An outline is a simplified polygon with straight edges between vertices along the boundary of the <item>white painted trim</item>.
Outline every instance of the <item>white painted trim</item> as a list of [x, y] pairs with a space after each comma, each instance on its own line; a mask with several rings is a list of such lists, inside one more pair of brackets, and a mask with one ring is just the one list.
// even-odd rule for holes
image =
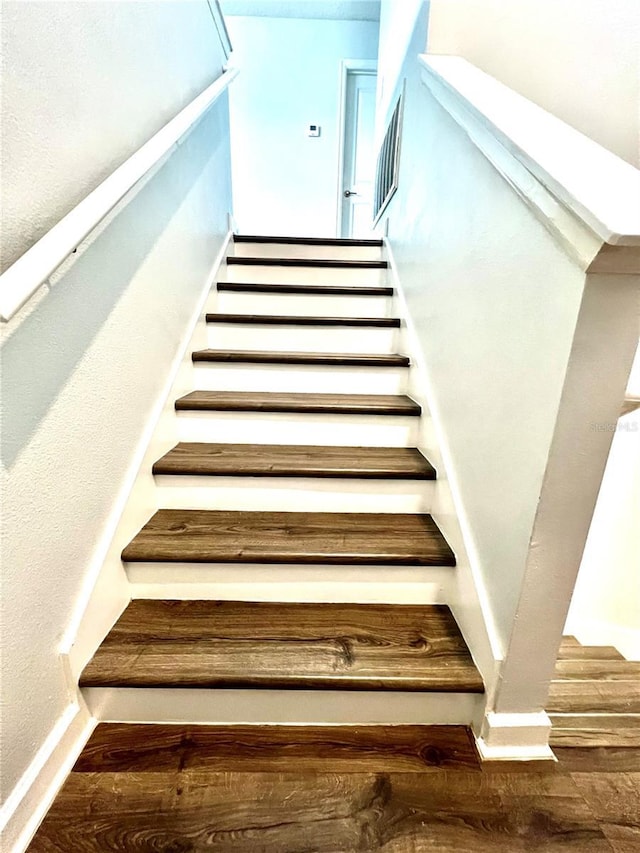
[[233, 49], [221, 6], [219, 0], [207, 0], [207, 3], [226, 59], [229, 59]]
[[6, 322], [15, 314], [78, 246], [137, 185], [141, 180], [160, 167], [184, 140], [237, 76], [238, 69], [231, 69], [225, 72], [141, 147], [55, 225], [0, 276], [0, 320]]
[[294, 724], [437, 724], [470, 725], [483, 701], [482, 694], [460, 693], [433, 693], [390, 691], [304, 690], [173, 688], [101, 687], [83, 689], [83, 694], [94, 715], [101, 721], [120, 722], [173, 722], [223, 724], [239, 723], [264, 725], [277, 723]]
[[180, 368], [186, 362], [191, 365], [189, 345], [192, 339], [196, 325], [201, 318], [211, 289], [226, 257], [232, 235], [230, 230], [225, 236], [205, 282], [195, 308], [187, 325], [167, 376], [164, 386], [148, 419], [133, 456], [100, 541], [97, 546], [72, 618], [61, 643], [60, 654], [68, 657], [71, 674], [76, 678], [131, 599], [131, 591], [120, 557], [120, 551], [130, 537], [126, 531], [140, 527], [135, 520], [126, 522], [132, 511], [131, 496], [141, 475], [151, 477], [151, 463], [156, 460], [148, 458], [155, 453], [152, 442], [162, 415], [169, 406], [172, 416], [174, 399], [172, 392]]
[[551, 722], [545, 711], [534, 713], [500, 713], [488, 712], [483, 722], [481, 734], [476, 740], [478, 750], [483, 761], [556, 760], [554, 755], [548, 744], [551, 727]]
[[597, 241], [623, 246], [640, 246], [640, 171], [576, 130], [460, 57], [424, 55], [418, 57], [423, 67], [422, 80], [432, 93], [494, 165], [539, 214], [551, 230], [560, 231], [570, 242], [575, 241], [582, 253], [590, 232]]
[[27, 847], [97, 723], [84, 704], [70, 704], [59, 718], [23, 775], [5, 802], [0, 813], [0, 834], [2, 850], [8, 853], [22, 853]]
[[361, 71], [377, 74], [377, 61], [365, 59], [342, 59], [339, 68], [338, 97], [338, 118], [337, 122], [338, 132], [337, 177], [337, 201], [336, 224], [336, 237], [341, 237], [342, 221], [342, 213], [344, 158], [344, 141], [346, 125], [346, 118], [347, 80], [349, 73]]

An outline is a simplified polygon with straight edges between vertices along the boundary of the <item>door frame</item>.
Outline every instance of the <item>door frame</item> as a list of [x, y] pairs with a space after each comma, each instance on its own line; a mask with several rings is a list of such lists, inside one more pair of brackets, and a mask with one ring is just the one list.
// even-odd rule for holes
[[347, 81], [349, 73], [360, 72], [366, 72], [377, 75], [378, 64], [376, 59], [344, 59], [340, 61], [339, 70], [338, 105], [338, 126], [337, 187], [336, 236], [340, 238], [342, 225], [343, 176], [345, 155], [344, 142], [346, 123], [347, 93]]

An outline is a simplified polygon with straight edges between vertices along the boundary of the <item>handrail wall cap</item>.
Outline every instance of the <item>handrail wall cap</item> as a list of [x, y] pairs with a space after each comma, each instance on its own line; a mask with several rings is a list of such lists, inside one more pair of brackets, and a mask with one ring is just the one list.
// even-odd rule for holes
[[612, 246], [640, 246], [640, 170], [636, 168], [582, 133], [459, 56], [420, 54], [418, 58], [423, 68], [423, 82], [431, 89], [442, 87], [459, 102], [464, 111], [453, 116], [461, 126], [473, 120], [479, 123], [555, 197], [559, 202], [592, 230], [603, 242]]
[[228, 87], [239, 73], [238, 68], [231, 68], [223, 73], [125, 161], [0, 275], [0, 321], [7, 322], [14, 316], [85, 239], [152, 169], [175, 150]]

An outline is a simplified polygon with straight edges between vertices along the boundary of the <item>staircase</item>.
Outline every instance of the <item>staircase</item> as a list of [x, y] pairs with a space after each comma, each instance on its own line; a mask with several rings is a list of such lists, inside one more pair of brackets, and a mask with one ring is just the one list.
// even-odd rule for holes
[[417, 448], [422, 411], [406, 392], [411, 359], [399, 349], [401, 318], [394, 315], [395, 299], [380, 241], [296, 239], [237, 236], [205, 312], [207, 346], [193, 350], [193, 389], [174, 401], [180, 441], [152, 465], [159, 508], [121, 553], [134, 597], [82, 673], [80, 683], [88, 704], [98, 719], [114, 721], [470, 724], [485, 687], [445, 597], [456, 558], [428, 510], [436, 471]]

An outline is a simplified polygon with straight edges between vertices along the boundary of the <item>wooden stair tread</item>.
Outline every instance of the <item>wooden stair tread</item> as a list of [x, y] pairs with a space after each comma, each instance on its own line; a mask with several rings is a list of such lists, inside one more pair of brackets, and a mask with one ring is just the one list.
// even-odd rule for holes
[[153, 474], [177, 474], [243, 476], [350, 478], [368, 479], [435, 479], [435, 469], [416, 448], [304, 446], [299, 445], [221, 444], [195, 442], [178, 444], [153, 465]]
[[328, 238], [320, 237], [298, 237], [276, 236], [254, 235], [246, 235], [234, 234], [233, 239], [234, 243], [249, 243], [305, 245], [336, 246], [382, 247], [383, 243], [381, 239]]
[[550, 717], [552, 725], [550, 740], [550, 746], [595, 747], [637, 747], [640, 742], [640, 714], [552, 714]]
[[296, 315], [273, 315], [218, 312], [206, 314], [206, 323], [215, 323], [274, 325], [303, 326], [344, 327], [389, 328], [399, 328], [401, 324], [400, 318], [372, 317], [339, 317]]
[[231, 256], [226, 259], [227, 265], [254, 266], [304, 267], [318, 267], [342, 269], [386, 269], [388, 265], [387, 261], [377, 260], [329, 259], [257, 257]]
[[443, 605], [335, 604], [311, 604], [259, 602], [132, 600], [83, 672], [80, 686], [172, 687], [385, 690], [483, 693], [483, 683], [449, 608]]
[[233, 282], [218, 282], [217, 291], [226, 292], [261, 293], [282, 294], [297, 294], [310, 296], [319, 295], [375, 296], [392, 296], [394, 292], [393, 287], [382, 286], [297, 284], [282, 283], [255, 283]]
[[586, 681], [552, 681], [546, 709], [549, 714], [569, 713], [574, 714], [640, 714], [640, 681], [604, 681], [595, 679]]
[[379, 367], [407, 367], [410, 363], [409, 357], [401, 354], [372, 354], [319, 352], [265, 351], [233, 350], [204, 349], [192, 353], [192, 361], [197, 362], [215, 362], [269, 364], [285, 364], [366, 367], [372, 366]]
[[640, 662], [628, 661], [624, 659], [620, 660], [591, 660], [581, 659], [577, 660], [562, 660], [557, 662], [553, 681], [631, 681], [636, 680], [640, 686]]
[[365, 565], [400, 565], [455, 566], [455, 556], [430, 515], [417, 514], [224, 511], [159, 509], [123, 551], [122, 560], [132, 562], [182, 562]]
[[466, 727], [454, 725], [331, 725], [198, 725], [102, 723], [95, 729], [73, 769], [77, 773], [115, 772], [130, 773], [205, 769], [226, 772], [245, 770], [253, 772], [288, 772], [293, 760], [298, 772], [379, 772], [433, 772], [447, 768], [477, 769], [479, 765], [472, 734]]
[[199, 390], [191, 392], [176, 400], [175, 407], [177, 411], [234, 411], [283, 413], [287, 412], [406, 416], [419, 416], [421, 412], [420, 406], [406, 395], [365, 395], [314, 393], [210, 391]]

